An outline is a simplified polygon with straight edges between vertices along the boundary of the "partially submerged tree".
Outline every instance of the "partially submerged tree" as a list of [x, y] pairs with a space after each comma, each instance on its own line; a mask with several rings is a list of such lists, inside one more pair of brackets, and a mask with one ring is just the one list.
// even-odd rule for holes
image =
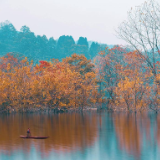
[[128, 20], [123, 22], [119, 27], [117, 31], [118, 34], [120, 38], [121, 38], [130, 44], [133, 50], [136, 50], [138, 55], [139, 55], [145, 64], [145, 67], [149, 69], [152, 74], [152, 80], [149, 84], [153, 88], [151, 89], [152, 95], [150, 98], [150, 104], [154, 105], [156, 112], [158, 108], [160, 103], [160, 92], [159, 94], [160, 88], [160, 79], [158, 78], [160, 74], [159, 66], [160, 56], [160, 6], [156, 0], [149, 0], [143, 4], [142, 5], [130, 10], [128, 13]]

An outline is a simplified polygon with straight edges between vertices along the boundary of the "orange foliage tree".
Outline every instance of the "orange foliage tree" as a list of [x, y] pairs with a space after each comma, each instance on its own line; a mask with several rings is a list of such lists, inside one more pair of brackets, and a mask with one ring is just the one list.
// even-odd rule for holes
[[133, 110], [138, 111], [136, 110], [141, 110], [148, 107], [150, 95], [151, 88], [149, 84], [149, 80], [148, 80], [151, 76], [151, 71], [150, 73], [148, 69], [146, 69], [143, 63], [143, 59], [138, 55], [136, 51], [132, 51], [134, 52], [129, 52], [125, 54], [124, 55], [124, 60], [126, 63], [126, 64], [123, 68], [120, 73], [121, 74], [121, 78], [118, 83], [115, 90], [116, 96], [116, 98], [115, 103], [117, 107], [118, 105], [128, 110]]
[[44, 106], [47, 107], [83, 107], [97, 102], [97, 96], [98, 94], [95, 81], [96, 77], [95, 73], [93, 69], [93, 64], [83, 56], [79, 56], [75, 54], [71, 57], [69, 57], [60, 62], [54, 59], [50, 62], [45, 61], [41, 61], [35, 66], [33, 66], [33, 61], [29, 62], [26, 58], [17, 58], [12, 55], [8, 54], [7, 56], [1, 58], [0, 73], [0, 90], [2, 94], [0, 98], [0, 105], [4, 107], [14, 108], [14, 109]]
[[107, 98], [108, 102], [108, 108], [115, 110], [119, 109], [126, 110], [130, 111], [130, 110], [134, 111], [141, 110], [145, 109], [149, 107], [154, 110], [153, 103], [152, 104], [154, 98], [155, 99], [152, 94], [156, 88], [154, 83], [153, 82], [153, 74], [146, 64], [144, 60], [144, 57], [140, 56], [138, 52], [136, 51], [131, 51], [128, 49], [118, 46], [116, 46], [111, 49], [106, 48], [106, 50], [102, 52], [100, 52], [99, 56], [96, 57], [95, 64], [96, 62], [97, 76], [100, 81], [101, 81], [102, 85], [102, 89], [105, 93], [105, 97]]

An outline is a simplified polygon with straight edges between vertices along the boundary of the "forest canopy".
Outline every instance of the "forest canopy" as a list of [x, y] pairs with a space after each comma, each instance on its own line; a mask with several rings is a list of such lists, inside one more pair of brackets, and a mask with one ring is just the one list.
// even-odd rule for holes
[[16, 30], [13, 24], [8, 21], [4, 21], [6, 22], [0, 23], [0, 55], [2, 56], [10, 52], [14, 52], [23, 54], [23, 55], [28, 57], [28, 59], [33, 60], [36, 64], [40, 60], [49, 60], [53, 58], [61, 60], [67, 56], [70, 56], [75, 53], [80, 54], [84, 54], [86, 58], [91, 59], [96, 56], [100, 50], [104, 50], [107, 45], [101, 44], [96, 43], [98, 42], [89, 42], [86, 37], [79, 37], [78, 41], [76, 43], [72, 36], [64, 35], [60, 36], [57, 40], [52, 37], [48, 39], [45, 35], [41, 36], [39, 35], [35, 35], [35, 33], [31, 31], [29, 27], [25, 26], [25, 25], [21, 27], [20, 31]]

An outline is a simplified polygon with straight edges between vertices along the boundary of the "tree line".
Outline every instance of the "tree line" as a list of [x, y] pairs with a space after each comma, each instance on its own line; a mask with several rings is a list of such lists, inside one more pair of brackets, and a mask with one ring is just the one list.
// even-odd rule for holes
[[63, 107], [68, 108], [82, 108], [94, 105], [101, 106], [103, 103], [105, 107], [111, 110], [136, 111], [134, 112], [151, 109], [157, 112], [159, 109], [160, 100], [159, 102], [159, 89], [160, 73], [159, 60], [156, 64], [157, 76], [154, 75], [152, 69], [148, 67], [144, 57], [141, 57], [137, 50], [131, 51], [130, 49], [119, 46], [114, 46], [112, 49], [106, 48], [97, 55], [93, 61], [89, 60], [83, 55], [74, 54], [59, 61], [58, 59], [51, 59], [51, 61], [40, 60], [38, 64], [34, 65], [33, 60], [30, 61], [25, 57], [14, 53], [10, 53], [0, 58], [0, 90], [1, 94], [0, 101], [1, 109], [8, 108], [13, 108], [18, 110], [22, 108], [46, 107], [47, 108], [59, 108]]
[[102, 101], [97, 89], [96, 74], [94, 70], [94, 64], [83, 55], [74, 54], [70, 57], [64, 58], [61, 62], [55, 58], [50, 61], [46, 61], [42, 60], [37, 65], [33, 65], [33, 61], [28, 61], [27, 57], [23, 57], [10, 53], [0, 58], [0, 93], [1, 91], [0, 101], [1, 109], [5, 109], [5, 108], [18, 110], [24, 108], [44, 107], [49, 108], [61, 107], [70, 108], [82, 108]]
[[91, 42], [93, 43], [88, 42], [86, 37], [79, 37], [78, 41], [76, 43], [72, 36], [68, 36], [64, 35], [60, 36], [58, 40], [56, 40], [52, 37], [48, 39], [44, 34], [43, 36], [37, 35], [37, 36], [32, 32], [31, 32], [29, 27], [25, 26], [21, 27], [20, 31], [17, 31], [13, 25], [13, 24], [8, 21], [7, 21], [0, 24], [0, 53], [2, 56], [8, 53], [9, 52], [16, 52], [21, 53], [36, 63], [40, 60], [49, 60], [53, 58], [61, 60], [61, 59], [71, 55], [75, 53], [80, 54], [84, 54], [86, 58], [91, 59], [96, 56], [96, 55], [99, 51], [104, 49], [107, 46], [103, 44], [99, 44], [96, 42]]

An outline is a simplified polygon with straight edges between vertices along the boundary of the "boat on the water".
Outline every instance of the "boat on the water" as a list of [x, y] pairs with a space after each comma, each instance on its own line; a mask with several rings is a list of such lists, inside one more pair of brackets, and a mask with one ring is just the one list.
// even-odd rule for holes
[[20, 138], [33, 139], [46, 139], [50, 137], [46, 136], [28, 136], [20, 135]]

